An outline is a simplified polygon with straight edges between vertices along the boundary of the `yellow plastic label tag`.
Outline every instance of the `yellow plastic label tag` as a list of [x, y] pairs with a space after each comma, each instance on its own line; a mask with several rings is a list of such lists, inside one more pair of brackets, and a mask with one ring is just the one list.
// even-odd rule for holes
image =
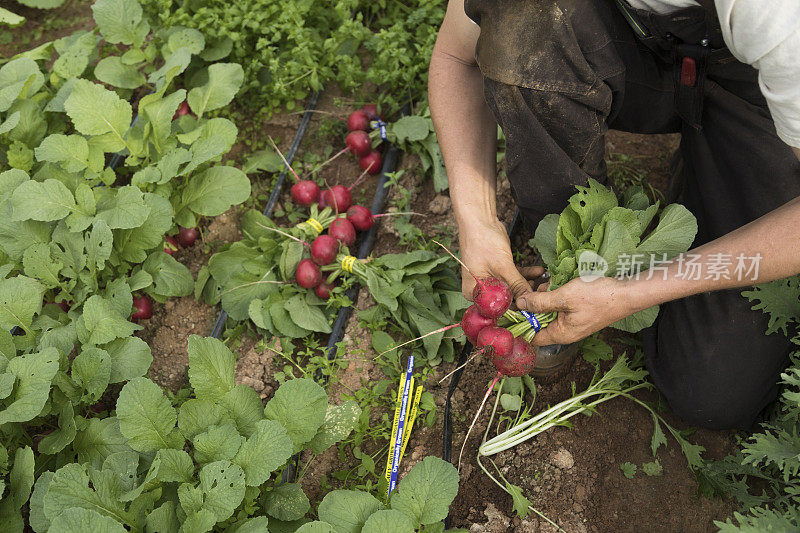
[[321, 223], [314, 218], [312, 217], [307, 220], [306, 223], [314, 229], [317, 233], [317, 234], [321, 234], [322, 233], [324, 229]]
[[353, 266], [356, 262], [357, 258], [353, 256], [346, 256], [341, 260], [341, 264], [342, 270], [347, 271], [345, 272], [353, 273]]

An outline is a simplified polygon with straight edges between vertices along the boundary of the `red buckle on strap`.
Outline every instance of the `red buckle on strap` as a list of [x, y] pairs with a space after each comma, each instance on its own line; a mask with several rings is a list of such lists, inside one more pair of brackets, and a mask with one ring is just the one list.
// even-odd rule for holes
[[682, 61], [681, 72], [681, 84], [685, 86], [691, 87], [695, 86], [697, 74], [696, 63], [694, 59], [690, 57], [684, 57]]

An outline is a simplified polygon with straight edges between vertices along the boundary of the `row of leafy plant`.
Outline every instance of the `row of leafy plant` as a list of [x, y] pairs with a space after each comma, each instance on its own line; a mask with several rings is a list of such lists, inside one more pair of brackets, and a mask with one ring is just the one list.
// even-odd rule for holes
[[292, 109], [297, 101], [332, 82], [349, 92], [361, 90], [366, 85], [379, 87], [384, 101], [399, 109], [399, 102], [422, 99], [427, 86], [427, 66], [439, 26], [444, 15], [445, 1], [414, 0], [409, 2], [346, 0], [319, 2], [296, 0], [277, 2], [266, 0], [246, 0], [234, 3], [222, 1], [144, 0], [143, 4], [150, 15], [165, 27], [180, 26], [202, 29], [217, 46], [231, 51], [231, 57], [245, 69], [245, 91], [248, 95], [247, 105], [271, 113], [283, 108]]

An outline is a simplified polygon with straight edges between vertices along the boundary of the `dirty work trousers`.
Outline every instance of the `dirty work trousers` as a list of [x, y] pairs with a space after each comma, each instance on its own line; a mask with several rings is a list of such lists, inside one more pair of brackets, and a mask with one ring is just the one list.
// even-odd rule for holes
[[[545, 214], [560, 212], [575, 189], [592, 177], [605, 183], [604, 135], [608, 128], [637, 133], [681, 133], [681, 143], [673, 162], [676, 180], [683, 186], [680, 201], [697, 216], [699, 228], [695, 246], [724, 235], [800, 195], [800, 165], [791, 150], [778, 138], [753, 68], [737, 61], [725, 48], [715, 15], [698, 6], [663, 15], [633, 9], [621, 0], [466, 0], [466, 13], [482, 28], [475, 55], [484, 77], [485, 97], [506, 138], [506, 166], [515, 200], [533, 228]], [[655, 326], [644, 333], [645, 359], [651, 377], [675, 413], [692, 424], [713, 429], [750, 428], [777, 395], [776, 381], [787, 363], [791, 345], [783, 334], [765, 335], [767, 316], [754, 310], [738, 289], [702, 294], [663, 305]]]

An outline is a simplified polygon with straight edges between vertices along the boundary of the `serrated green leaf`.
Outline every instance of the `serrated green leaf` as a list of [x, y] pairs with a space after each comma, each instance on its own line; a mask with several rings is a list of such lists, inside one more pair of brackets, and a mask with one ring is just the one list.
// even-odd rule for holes
[[15, 327], [19, 327], [27, 331], [31, 324], [34, 315], [41, 310], [44, 287], [34, 279], [19, 275], [13, 278], [0, 280], [0, 327], [8, 331]]
[[114, 195], [105, 197], [98, 202], [97, 209], [97, 217], [106, 222], [111, 229], [125, 229], [138, 228], [144, 224], [150, 213], [150, 208], [145, 201], [143, 193], [135, 186], [126, 185], [116, 189]]
[[160, 250], [157, 250], [149, 255], [142, 265], [142, 269], [152, 277], [153, 282], [152, 293], [164, 297], [173, 297], [186, 296], [192, 293], [194, 286], [194, 281], [188, 268], [171, 256]]
[[218, 461], [205, 466], [199, 471], [200, 487], [204, 494], [203, 508], [212, 512], [218, 521], [222, 521], [228, 519], [243, 500], [245, 492], [245, 474], [239, 466], [227, 461]]
[[285, 301], [284, 306], [294, 323], [301, 327], [310, 331], [314, 331], [324, 333], [331, 333], [331, 327], [327, 318], [319, 306], [315, 306], [309, 305], [304, 294], [298, 294]]
[[298, 451], [313, 438], [323, 423], [326, 415], [328, 404], [327, 395], [322, 387], [312, 380], [303, 378], [297, 378], [289, 381], [280, 386], [273, 397], [267, 404], [264, 413], [267, 418], [281, 423], [284, 427], [295, 446], [295, 450]]
[[54, 518], [53, 524], [48, 531], [48, 533], [82, 533], [86, 531], [91, 531], [94, 533], [125, 533], [127, 530], [118, 522], [112, 518], [101, 514], [91, 509], [81, 508], [71, 508], [64, 511]]
[[77, 433], [73, 406], [71, 402], [64, 402], [63, 406], [59, 412], [58, 429], [47, 435], [39, 442], [37, 449], [38, 453], [51, 454], [55, 454], [61, 451], [74, 440]]
[[319, 519], [330, 525], [336, 533], [360, 533], [365, 523], [372, 514], [385, 508], [382, 503], [373, 496], [367, 493], [349, 490], [334, 490], [325, 496], [319, 506], [318, 511]]
[[398, 485], [391, 498], [391, 508], [403, 512], [416, 524], [426, 525], [442, 520], [447, 516], [449, 508], [458, 491], [459, 476], [455, 467], [448, 462], [436, 457], [429, 456], [417, 463]]
[[643, 463], [641, 466], [642, 471], [648, 476], [658, 476], [662, 475], [662, 467], [658, 461]]
[[142, 9], [139, 3], [134, 0], [99, 0], [92, 5], [93, 16], [102, 36], [110, 43], [128, 45], [134, 44], [138, 46], [142, 43], [149, 31], [149, 26], [146, 21], [142, 19]]
[[309, 444], [310, 449], [316, 454], [320, 454], [349, 435], [352, 431], [357, 421], [361, 414], [361, 409], [354, 400], [349, 400], [338, 406], [329, 406], [326, 413], [325, 420]]
[[8, 399], [4, 400], [6, 407], [0, 413], [0, 425], [12, 422], [25, 422], [32, 419], [40, 414], [48, 398], [52, 380], [58, 369], [59, 354], [55, 348], [46, 348], [40, 352], [16, 357], [8, 362], [7, 371], [18, 377], [14, 392]]
[[108, 353], [110, 360], [110, 370], [109, 383], [118, 383], [126, 381], [145, 375], [149, 368], [153, 358], [149, 347], [146, 342], [137, 337], [124, 337], [103, 345], [103, 349]]
[[124, 386], [117, 401], [117, 415], [120, 431], [128, 440], [129, 445], [135, 450], [143, 452], [156, 451], [163, 448], [179, 448], [183, 446], [183, 440], [175, 427], [177, 416], [176, 412], [159, 387], [148, 379], [143, 377], [133, 379]]
[[88, 66], [91, 54], [96, 50], [97, 42], [98, 38], [91, 32], [80, 31], [73, 34], [54, 41], [54, 47], [59, 55], [52, 66], [53, 72], [64, 79], [68, 79], [78, 77], [82, 75]]
[[98, 400], [108, 386], [111, 372], [111, 362], [109, 354], [104, 350], [91, 346], [84, 346], [82, 351], [75, 358], [72, 363], [72, 370], [71, 375], [76, 384], [84, 389], [89, 402], [93, 402]]
[[310, 509], [310, 502], [299, 484], [293, 483], [284, 483], [274, 488], [266, 494], [264, 508], [267, 514], [280, 520], [289, 521], [297, 520], [305, 516]]
[[48, 179], [43, 182], [29, 180], [22, 183], [15, 189], [11, 199], [12, 215], [13, 219], [19, 221], [29, 220], [52, 221], [64, 218], [77, 207], [73, 195], [65, 185], [56, 179]]
[[378, 510], [367, 519], [361, 531], [363, 533], [386, 533], [390, 531], [394, 533], [413, 533], [415, 530], [412, 520], [401, 512], [394, 510]]
[[257, 393], [250, 387], [241, 384], [236, 386], [224, 395], [217, 403], [226, 410], [227, 414], [233, 421], [239, 432], [246, 437], [252, 436], [256, 431], [258, 422], [263, 419], [263, 405]]
[[244, 80], [244, 72], [241, 66], [235, 63], [216, 63], [208, 67], [208, 82], [201, 87], [194, 88], [189, 92], [187, 100], [193, 112], [202, 117], [206, 112], [221, 108], [229, 104], [241, 87]]
[[48, 288], [56, 288], [59, 284], [59, 273], [63, 267], [63, 264], [53, 259], [51, 255], [49, 246], [42, 243], [34, 243], [27, 249], [23, 255], [23, 265], [24, 273], [28, 276], [36, 279]]
[[234, 387], [234, 374], [235, 356], [222, 342], [214, 338], [203, 338], [196, 335], [190, 335], [188, 342], [189, 364], [189, 379], [197, 398], [218, 401]]
[[182, 404], [179, 410], [178, 417], [178, 427], [185, 438], [189, 440], [193, 439], [197, 434], [201, 433], [211, 426], [228, 424], [232, 419], [227, 413], [224, 407], [212, 401], [192, 398]]
[[[239, 465], [245, 473], [247, 486], [260, 486], [268, 480], [271, 473], [285, 464], [293, 454], [293, 444], [286, 431], [280, 423], [272, 420], [260, 420], [256, 425], [256, 432], [244, 442], [232, 462]], [[283, 520], [293, 520], [297, 518], [283, 518], [276, 515], [272, 515]]]
[[85, 327], [89, 335], [89, 342], [96, 345], [108, 343], [118, 338], [128, 337], [138, 330], [142, 329], [142, 327], [127, 321], [118, 311], [111, 302], [98, 295], [93, 295], [85, 302], [83, 316]]
[[18, 98], [25, 98], [38, 92], [44, 83], [44, 77], [35, 61], [30, 58], [21, 57], [10, 61], [0, 68], [0, 112], [4, 112], [8, 110], [13, 102]]
[[30, 498], [29, 509], [29, 523], [34, 532], [39, 533], [45, 533], [50, 526], [50, 522], [44, 514], [44, 498], [54, 474], [52, 471], [47, 471], [40, 474], [36, 480], [34, 488]]
[[88, 463], [95, 468], [100, 468], [107, 457], [112, 454], [131, 450], [127, 443], [127, 439], [122, 435], [119, 429], [119, 423], [116, 417], [99, 419], [93, 417], [87, 421], [85, 429], [80, 430], [76, 436], [73, 446], [81, 463]]
[[[108, 134], [109, 141], [105, 151], [118, 151], [126, 147], [124, 137], [131, 123], [132, 115], [132, 110], [129, 103], [121, 99], [114, 93], [87, 80], [79, 79], [75, 82], [71, 93], [64, 103], [65, 110], [79, 132], [88, 135], [96, 136]], [[113, 2], [118, 0], [108, 0], [103, 3]]]
[[505, 482], [506, 490], [512, 495], [513, 508], [515, 513], [522, 519], [526, 518], [530, 511], [531, 503], [523, 494], [521, 487], [512, 484], [507, 481]]
[[47, 519], [52, 523], [56, 522], [60, 514], [69, 509], [77, 508], [93, 510], [105, 516], [124, 522], [131, 519], [125, 511], [123, 503], [118, 500], [115, 493], [108, 489], [108, 482], [98, 477], [91, 480], [94, 487], [90, 486], [90, 478], [86, 466], [75, 463], [70, 463], [56, 471], [49, 485], [47, 492], [44, 497], [44, 513]]
[[127, 89], [134, 89], [139, 87], [146, 82], [146, 78], [135, 66], [123, 63], [120, 57], [116, 56], [111, 56], [102, 59], [95, 67], [94, 74], [97, 79], [112, 86]]
[[192, 442], [194, 449], [194, 458], [199, 464], [209, 463], [222, 460], [231, 460], [237, 453], [244, 439], [231, 424], [220, 426], [213, 426], [206, 431], [195, 436]]
[[623, 474], [626, 478], [631, 479], [635, 476], [637, 470], [637, 466], [630, 462], [625, 462], [620, 465], [620, 469], [621, 469]]
[[221, 214], [232, 206], [244, 202], [250, 195], [251, 191], [249, 179], [241, 170], [227, 166], [214, 166], [197, 175], [190, 177], [181, 195], [181, 202], [184, 207], [199, 215], [208, 216], [216, 216]]

